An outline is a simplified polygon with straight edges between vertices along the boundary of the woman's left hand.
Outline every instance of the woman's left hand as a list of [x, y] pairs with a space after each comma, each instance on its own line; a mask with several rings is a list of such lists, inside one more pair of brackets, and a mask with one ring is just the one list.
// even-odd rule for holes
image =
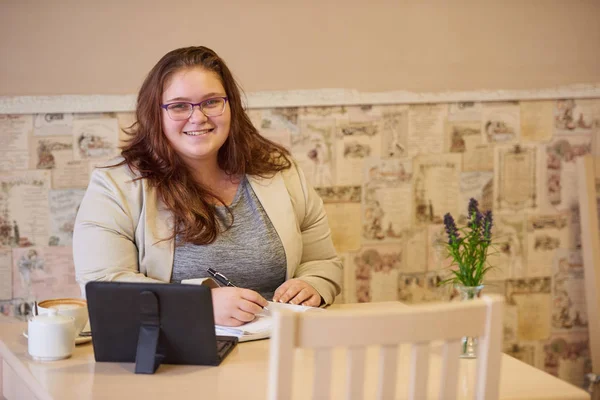
[[298, 279], [290, 279], [283, 283], [275, 292], [272, 300], [275, 302], [292, 303], [290, 304], [318, 307], [320, 305], [322, 300], [320, 295], [310, 284]]

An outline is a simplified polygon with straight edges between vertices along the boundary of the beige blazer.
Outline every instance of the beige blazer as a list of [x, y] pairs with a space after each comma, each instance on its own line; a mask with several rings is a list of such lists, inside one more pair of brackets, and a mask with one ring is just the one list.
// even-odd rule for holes
[[[133, 181], [138, 175], [125, 165], [95, 170], [79, 209], [75, 224], [73, 240], [73, 254], [77, 280], [84, 294], [84, 285], [90, 281], [133, 281], [170, 282], [174, 256], [174, 240], [159, 240], [170, 236], [173, 230], [173, 217], [158, 198], [156, 191], [145, 179]], [[341, 289], [342, 275], [342, 264], [335, 251], [322, 201], [313, 188], [308, 185], [302, 172], [294, 163], [290, 169], [280, 172], [268, 179], [248, 175], [249, 182], [280, 238], [285, 251], [287, 262], [287, 278], [299, 278], [312, 285], [320, 294], [327, 304], [331, 304]]]

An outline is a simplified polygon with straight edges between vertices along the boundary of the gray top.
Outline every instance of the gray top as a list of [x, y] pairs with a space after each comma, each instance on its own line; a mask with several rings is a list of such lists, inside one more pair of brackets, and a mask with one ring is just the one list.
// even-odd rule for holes
[[[234, 222], [230, 229], [219, 234], [215, 242], [209, 245], [179, 244], [175, 248], [173, 269], [171, 283], [180, 283], [182, 279], [203, 278], [210, 277], [206, 269], [212, 268], [226, 276], [236, 286], [255, 290], [268, 300], [272, 300], [274, 292], [285, 280], [287, 265], [285, 251], [278, 235], [247, 179], [245, 177], [240, 183], [234, 199], [229, 207], [234, 217]], [[232, 218], [224, 206], [216, 206], [217, 215], [223, 227]]]

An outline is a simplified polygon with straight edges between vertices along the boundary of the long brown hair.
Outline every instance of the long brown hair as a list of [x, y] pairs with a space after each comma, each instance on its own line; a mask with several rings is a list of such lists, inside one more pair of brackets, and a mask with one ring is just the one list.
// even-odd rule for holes
[[160, 105], [165, 84], [173, 74], [183, 69], [199, 67], [217, 74], [225, 90], [231, 111], [230, 134], [218, 152], [217, 158], [219, 167], [232, 177], [246, 174], [267, 177], [290, 167], [289, 152], [283, 147], [262, 137], [252, 124], [243, 107], [239, 87], [224, 61], [212, 50], [202, 46], [176, 49], [163, 56], [150, 72], [144, 81], [138, 94], [136, 110], [136, 122], [125, 132], [131, 136], [121, 153], [124, 159], [119, 165], [126, 164], [131, 168], [138, 171], [141, 179], [145, 179], [156, 188], [159, 196], [169, 210], [173, 213], [175, 230], [167, 240], [177, 237], [183, 242], [198, 244], [206, 244], [214, 242], [220, 230], [214, 207], [210, 200], [214, 199], [223, 203], [217, 196], [194, 180], [190, 170], [170, 145], [162, 130]]

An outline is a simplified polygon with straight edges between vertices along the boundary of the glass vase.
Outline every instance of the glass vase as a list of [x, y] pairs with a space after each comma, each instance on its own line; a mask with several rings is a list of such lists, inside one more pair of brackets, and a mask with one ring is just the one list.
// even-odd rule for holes
[[[466, 336], [462, 338], [461, 354], [460, 357], [463, 358], [476, 358], [477, 352], [478, 339], [479, 338], [475, 337]], [[455, 286], [459, 293], [462, 301], [467, 301], [478, 298], [481, 292], [485, 285], [473, 286], [456, 285]]]

